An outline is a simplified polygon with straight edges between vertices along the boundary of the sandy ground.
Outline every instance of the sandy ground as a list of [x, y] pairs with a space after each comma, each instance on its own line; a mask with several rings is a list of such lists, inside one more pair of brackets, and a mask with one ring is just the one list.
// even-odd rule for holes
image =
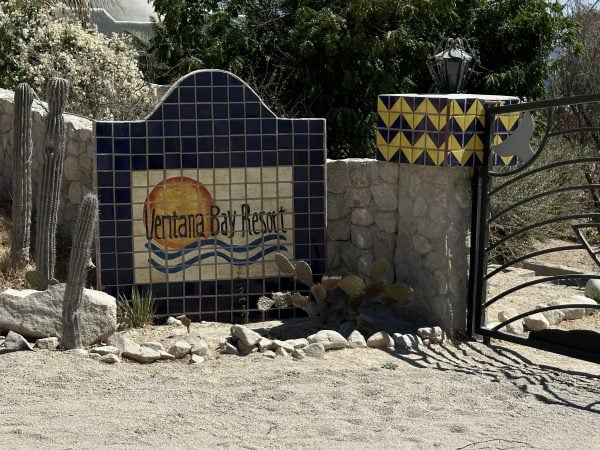
[[[491, 348], [479, 343], [464, 343], [457, 347], [451, 344], [408, 355], [373, 349], [329, 351], [324, 359], [269, 359], [259, 354], [242, 357], [212, 353], [210, 358], [200, 365], [190, 365], [184, 360], [143, 365], [124, 361], [113, 367], [70, 352], [35, 351], [0, 355], [0, 448], [409, 448], [480, 449], [487, 448], [600, 448], [600, 366], [527, 348], [504, 344]], [[137, 340], [160, 339], [165, 343], [202, 336], [215, 349], [219, 337], [227, 334], [228, 324], [193, 324], [189, 337], [183, 327], [155, 327], [128, 333]], [[277, 328], [278, 323], [265, 323], [256, 327]], [[390, 362], [395, 369], [381, 367]]]

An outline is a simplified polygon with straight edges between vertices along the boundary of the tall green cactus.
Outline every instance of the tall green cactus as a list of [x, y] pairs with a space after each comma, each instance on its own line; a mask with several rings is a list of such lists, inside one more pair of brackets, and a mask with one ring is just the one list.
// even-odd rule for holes
[[14, 127], [14, 152], [12, 164], [12, 226], [11, 259], [13, 268], [19, 268], [25, 265], [29, 259], [30, 235], [32, 203], [31, 171], [32, 159], [32, 113], [33, 91], [27, 83], [21, 83], [16, 87], [15, 94]]
[[63, 115], [68, 93], [68, 85], [66, 80], [59, 78], [51, 78], [47, 85], [47, 97], [49, 109], [43, 144], [44, 160], [42, 178], [38, 186], [37, 199], [36, 248], [36, 269], [49, 280], [53, 278], [56, 258], [56, 235], [58, 215], [59, 197], [63, 171], [65, 143], [65, 127]]
[[84, 196], [75, 228], [69, 263], [68, 276], [63, 305], [63, 328], [61, 346], [66, 349], [82, 348], [82, 344], [79, 313], [91, 250], [98, 214], [98, 198], [93, 194], [89, 193]]

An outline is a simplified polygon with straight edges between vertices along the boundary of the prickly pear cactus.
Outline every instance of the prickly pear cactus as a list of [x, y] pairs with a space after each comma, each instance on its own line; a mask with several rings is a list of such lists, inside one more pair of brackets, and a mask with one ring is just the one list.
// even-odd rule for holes
[[53, 279], [56, 257], [56, 235], [58, 215], [59, 197], [63, 171], [65, 140], [65, 127], [63, 115], [67, 98], [68, 86], [66, 80], [59, 78], [52, 78], [48, 81], [47, 90], [47, 97], [49, 109], [43, 143], [43, 166], [42, 177], [37, 189], [36, 253], [36, 270], [45, 275], [47, 279]]
[[351, 297], [355, 297], [360, 296], [363, 292], [365, 288], [365, 284], [363, 279], [355, 275], [348, 275], [343, 278], [340, 283], [339, 287]]
[[30, 236], [32, 201], [31, 172], [32, 156], [32, 113], [33, 91], [27, 83], [20, 83], [15, 89], [14, 134], [14, 152], [12, 164], [12, 211], [11, 260], [13, 268], [23, 267], [29, 261]]
[[295, 275], [295, 267], [291, 261], [284, 255], [277, 252], [274, 256], [278, 268], [283, 274], [290, 275]]
[[80, 327], [79, 312], [87, 271], [98, 214], [98, 198], [93, 194], [87, 193], [82, 202], [79, 215], [76, 223], [69, 263], [68, 276], [63, 305], [63, 331], [61, 344], [64, 349], [82, 348]]
[[295, 270], [296, 278], [305, 285], [309, 287], [313, 286], [313, 277], [312, 270], [308, 264], [304, 261], [297, 261], [295, 266]]

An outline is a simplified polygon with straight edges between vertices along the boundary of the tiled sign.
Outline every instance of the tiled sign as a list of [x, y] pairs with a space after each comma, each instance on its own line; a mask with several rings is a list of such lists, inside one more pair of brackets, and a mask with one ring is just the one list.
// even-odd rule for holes
[[[276, 117], [244, 82], [230, 73], [219, 71], [199, 71], [188, 75], [176, 83], [146, 120], [133, 122], [97, 122], [95, 131], [97, 141], [96, 182], [100, 203], [98, 276], [101, 288], [112, 294], [130, 295], [132, 289], [151, 290], [156, 297], [159, 316], [183, 314], [197, 320], [237, 321], [263, 318], [255, 306], [259, 297], [280, 290], [304, 290], [290, 277], [282, 277], [273, 261], [276, 252], [308, 261], [317, 277], [325, 269], [325, 124], [323, 119], [281, 119]], [[294, 316], [294, 309], [270, 310], [268, 318]]]
[[[411, 164], [445, 166], [479, 166], [483, 162], [485, 123], [485, 104], [504, 105], [519, 103], [518, 97], [458, 94], [436, 95], [398, 94], [396, 95], [380, 95], [378, 99], [378, 116], [376, 132], [377, 159]], [[498, 115], [493, 128], [495, 145], [505, 139], [518, 125], [519, 113], [511, 113]], [[498, 166], [513, 164], [515, 157], [494, 157], [493, 164]]]

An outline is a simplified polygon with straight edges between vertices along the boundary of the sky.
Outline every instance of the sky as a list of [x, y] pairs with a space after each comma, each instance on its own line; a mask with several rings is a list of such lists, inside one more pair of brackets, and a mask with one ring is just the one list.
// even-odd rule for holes
[[104, 7], [115, 20], [138, 21], [149, 21], [149, 15], [155, 15], [151, 4], [149, 4], [147, 0], [119, 0], [121, 7]]

